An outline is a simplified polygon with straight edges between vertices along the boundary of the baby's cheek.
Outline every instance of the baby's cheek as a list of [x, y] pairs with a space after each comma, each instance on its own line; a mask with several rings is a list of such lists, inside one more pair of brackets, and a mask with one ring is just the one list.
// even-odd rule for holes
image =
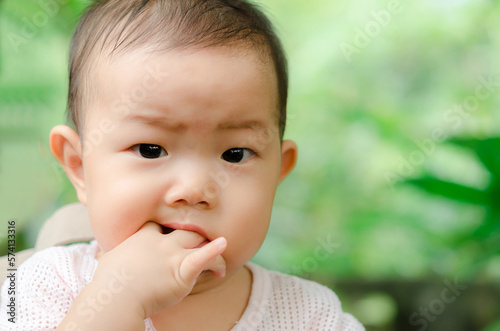
[[229, 268], [236, 268], [240, 267], [249, 261], [257, 252], [260, 248], [266, 236], [269, 222], [265, 219], [258, 219], [258, 215], [246, 213], [240, 213], [246, 217], [242, 221], [239, 226], [237, 224], [233, 227], [231, 232], [224, 234], [228, 241], [228, 246], [223, 255]]
[[110, 251], [111, 250], [123, 242], [135, 232], [138, 225], [134, 222], [130, 222], [127, 215], [118, 212], [114, 213], [102, 212], [91, 214], [91, 219], [92, 229], [97, 241], [104, 252]]
[[226, 263], [227, 272], [229, 273], [238, 269], [244, 265], [253, 258], [253, 257], [257, 252], [259, 247], [254, 247], [247, 245], [242, 245], [241, 243], [234, 245], [229, 245], [228, 241], [228, 246], [226, 250], [222, 255]]

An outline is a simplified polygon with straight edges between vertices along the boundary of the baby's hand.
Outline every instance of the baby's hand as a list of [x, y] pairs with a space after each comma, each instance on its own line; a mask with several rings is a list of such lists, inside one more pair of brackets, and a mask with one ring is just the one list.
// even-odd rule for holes
[[166, 235], [162, 234], [160, 225], [149, 221], [136, 233], [110, 251], [104, 254], [100, 259], [93, 280], [102, 284], [111, 284], [113, 277], [120, 278], [114, 280], [115, 284], [119, 282], [123, 285], [124, 296], [131, 305], [137, 304], [137, 309], [147, 318], [163, 308], [176, 304], [191, 292], [200, 273], [205, 270], [211, 270], [216, 277], [225, 277], [225, 262], [220, 254], [226, 249], [227, 241], [222, 237], [217, 239], [200, 248], [195, 248], [207, 239], [195, 232], [178, 230]]

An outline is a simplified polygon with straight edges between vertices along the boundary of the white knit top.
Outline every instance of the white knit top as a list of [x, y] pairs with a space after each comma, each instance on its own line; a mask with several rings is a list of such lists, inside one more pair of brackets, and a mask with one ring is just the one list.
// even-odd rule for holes
[[[15, 323], [10, 322], [7, 306], [13, 296], [9, 294], [10, 280], [5, 281], [1, 290], [0, 330], [54, 330], [60, 323], [68, 311], [74, 299], [92, 278], [98, 263], [95, 257], [98, 250], [98, 243], [94, 240], [89, 244], [75, 244], [68, 246], [51, 247], [35, 254], [18, 268], [16, 275], [15, 295], [16, 313]], [[248, 266], [254, 276], [249, 304], [240, 320], [235, 325], [232, 331], [260, 330], [329, 330], [360, 331], [365, 329], [353, 316], [342, 311], [339, 299], [330, 289], [317, 283], [299, 278], [267, 270], [250, 262]], [[145, 322], [145, 331], [156, 330], [149, 318]]]

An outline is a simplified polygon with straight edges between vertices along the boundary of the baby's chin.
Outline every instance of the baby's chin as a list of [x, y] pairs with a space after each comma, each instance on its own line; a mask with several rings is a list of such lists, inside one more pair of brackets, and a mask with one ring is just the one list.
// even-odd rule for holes
[[201, 272], [196, 281], [196, 283], [191, 292], [191, 294], [195, 294], [205, 290], [208, 288], [206, 287], [212, 287], [212, 286], [217, 284], [223, 282], [223, 279], [215, 277], [212, 271], [210, 270], [205, 270]]
[[227, 275], [223, 278], [216, 278], [211, 270], [203, 270], [198, 277], [195, 285], [190, 293], [190, 295], [198, 294], [204, 292], [214, 290], [220, 285], [227, 281], [232, 275]]
[[222, 278], [215, 277], [212, 271], [208, 270], [203, 271], [198, 277], [195, 285], [189, 295], [199, 294], [205, 292], [215, 291], [215, 290], [224, 288], [232, 283], [237, 282], [239, 277], [248, 272], [250, 273], [249, 269], [244, 265], [240, 266], [235, 269], [226, 270], [226, 276]]

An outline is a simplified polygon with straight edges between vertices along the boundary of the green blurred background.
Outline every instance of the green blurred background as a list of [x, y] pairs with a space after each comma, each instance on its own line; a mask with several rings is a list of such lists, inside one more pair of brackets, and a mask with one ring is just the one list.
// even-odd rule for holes
[[[267, 267], [313, 279], [331, 287], [339, 294], [345, 310], [352, 313], [371, 330], [500, 330], [500, 206], [497, 201], [500, 197], [500, 70], [500, 3], [492, 0], [384, 1], [362, 0], [269, 0], [260, 2], [276, 24], [289, 55], [290, 79], [289, 119], [286, 136], [299, 144], [300, 156], [296, 169], [278, 190], [270, 233], [255, 261]], [[48, 149], [48, 135], [52, 126], [63, 123], [66, 97], [68, 45], [74, 26], [86, 3], [81, 0], [0, 0], [0, 217], [0, 252], [5, 255], [7, 220], [17, 220], [17, 249], [32, 247], [42, 222], [57, 208], [76, 199], [73, 189]]]

